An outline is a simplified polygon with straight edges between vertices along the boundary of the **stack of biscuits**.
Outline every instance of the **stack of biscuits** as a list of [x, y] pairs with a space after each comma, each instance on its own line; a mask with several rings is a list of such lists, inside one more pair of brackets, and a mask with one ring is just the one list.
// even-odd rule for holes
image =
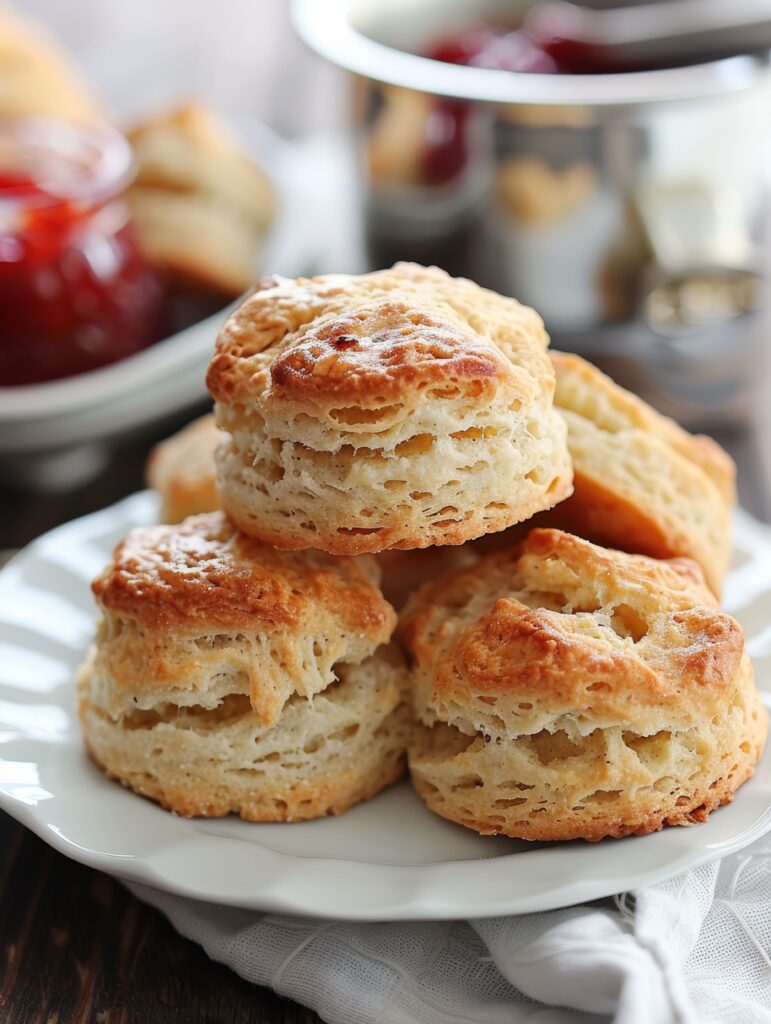
[[689, 435], [577, 357], [550, 352], [539, 315], [516, 302], [431, 268], [400, 264], [368, 275], [265, 280], [226, 321], [206, 377], [216, 410], [155, 450], [147, 467], [168, 524], [131, 531], [93, 587], [102, 615], [93, 651], [79, 678], [80, 712], [89, 752], [109, 776], [182, 815], [239, 815], [253, 821], [299, 820], [343, 811], [400, 778], [407, 760], [414, 788], [433, 812], [478, 832], [536, 840], [617, 837], [702, 821], [750, 776], [763, 748], [767, 728], [740, 626], [718, 606], [728, 560], [734, 466], [714, 441]]

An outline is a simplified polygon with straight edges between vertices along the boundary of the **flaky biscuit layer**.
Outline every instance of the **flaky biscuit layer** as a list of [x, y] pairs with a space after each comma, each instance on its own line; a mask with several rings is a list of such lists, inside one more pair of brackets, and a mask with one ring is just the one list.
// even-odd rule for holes
[[339, 666], [339, 680], [312, 698], [292, 696], [269, 728], [262, 725], [245, 692], [231, 692], [213, 708], [165, 703], [117, 714], [102, 701], [103, 687], [95, 683], [93, 661], [82, 668], [79, 683], [79, 712], [89, 753], [108, 775], [180, 815], [216, 817], [233, 812], [251, 821], [292, 821], [340, 813], [397, 780], [403, 774], [405, 744], [412, 721], [406, 704], [405, 675], [400, 659], [391, 651], [383, 649], [359, 665]]
[[601, 543], [661, 558], [684, 555], [699, 562], [714, 593], [720, 594], [730, 558], [730, 509], [735, 499], [734, 466], [729, 456], [710, 438], [692, 435], [619, 386], [597, 368], [574, 355], [551, 352], [557, 379], [555, 402], [568, 427], [568, 444], [575, 474], [575, 493], [548, 517], [551, 523]]

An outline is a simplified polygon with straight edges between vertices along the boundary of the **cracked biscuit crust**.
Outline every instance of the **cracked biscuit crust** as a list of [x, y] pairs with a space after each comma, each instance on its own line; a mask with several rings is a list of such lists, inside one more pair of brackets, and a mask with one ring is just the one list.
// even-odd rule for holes
[[92, 584], [102, 615], [94, 673], [95, 685], [104, 687], [103, 703], [115, 713], [165, 702], [214, 708], [228, 693], [245, 691], [264, 725], [272, 724], [294, 692], [308, 697], [334, 682], [337, 662], [359, 663], [390, 638], [397, 617], [378, 589], [379, 569], [372, 558], [340, 559], [315, 551], [298, 553], [277, 551], [237, 532], [220, 511], [187, 519], [177, 526], [158, 526], [134, 530], [116, 547], [113, 562]]
[[389, 641], [397, 617], [378, 589], [379, 569], [372, 556], [339, 559], [317, 551], [282, 553], [238, 533], [221, 512], [190, 518], [178, 525], [134, 529], [116, 548], [112, 562], [92, 585], [102, 616], [92, 654], [78, 677], [78, 706], [88, 751], [108, 775], [179, 814], [213, 816], [236, 812], [250, 821], [288, 821], [341, 812], [396, 780], [403, 771], [407, 733], [411, 725], [403, 656]]

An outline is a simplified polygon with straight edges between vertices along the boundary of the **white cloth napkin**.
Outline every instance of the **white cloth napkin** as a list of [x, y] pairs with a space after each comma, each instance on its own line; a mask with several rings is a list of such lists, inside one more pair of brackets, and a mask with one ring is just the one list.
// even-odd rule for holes
[[656, 885], [595, 904], [524, 916], [441, 923], [354, 924], [284, 917], [217, 906], [131, 885], [134, 894], [162, 911], [181, 934], [201, 944], [209, 956], [248, 979], [312, 1008], [329, 1024], [572, 1024], [576, 1022], [631, 1024], [771, 1024], [771, 834], [743, 852]]

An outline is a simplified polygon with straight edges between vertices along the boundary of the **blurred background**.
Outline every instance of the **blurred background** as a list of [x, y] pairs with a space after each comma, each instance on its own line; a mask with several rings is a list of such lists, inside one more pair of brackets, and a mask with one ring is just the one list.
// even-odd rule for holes
[[307, 50], [291, 26], [291, 4], [285, 0], [220, 0], [215, 4], [202, 0], [132, 0], [131, 5], [112, 0], [23, 0], [15, 9], [46, 24], [56, 34], [112, 114], [121, 123], [169, 107], [188, 97], [206, 98], [217, 110], [258, 118], [286, 137], [297, 138], [311, 132], [342, 130], [346, 125], [346, 78], [339, 70]]
[[224, 311], [263, 273], [362, 272], [406, 259], [438, 264], [532, 305], [542, 314], [556, 348], [580, 352], [685, 426], [714, 434], [738, 459], [740, 500], [757, 515], [771, 520], [771, 437], [768, 310], [771, 3], [760, 0], [661, 0], [657, 3], [573, 5], [502, 0], [163, 0], [29, 0], [0, 8], [0, 547], [11, 551], [58, 522], [102, 506], [142, 486], [151, 445], [209, 407], [202, 377]]

